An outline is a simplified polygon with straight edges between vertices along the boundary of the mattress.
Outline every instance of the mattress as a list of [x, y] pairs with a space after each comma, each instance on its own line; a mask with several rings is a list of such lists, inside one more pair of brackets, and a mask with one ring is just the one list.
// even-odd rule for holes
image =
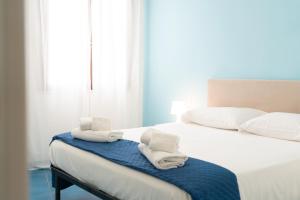
[[[205, 127], [193, 124], [181, 123], [169, 123], [155, 126], [156, 129], [176, 134], [180, 137], [180, 151], [192, 157], [207, 161], [224, 167], [230, 170], [236, 174], [238, 182], [241, 200], [300, 200], [300, 175], [299, 171], [300, 167], [300, 143], [289, 141], [263, 137], [255, 135]], [[148, 175], [123, 166], [119, 165], [95, 155], [76, 148], [59, 141], [54, 141], [50, 146], [50, 155], [51, 163], [56, 166], [85, 183], [108, 193], [122, 200], [191, 200], [190, 194], [173, 185]], [[138, 142], [141, 135], [146, 128], [140, 128], [124, 130], [124, 138]]]

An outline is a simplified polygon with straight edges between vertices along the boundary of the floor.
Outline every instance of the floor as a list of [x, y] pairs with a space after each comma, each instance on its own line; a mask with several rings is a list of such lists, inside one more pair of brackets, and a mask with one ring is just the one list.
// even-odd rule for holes
[[[34, 170], [29, 172], [30, 180], [30, 190], [29, 192], [30, 198], [28, 199], [33, 200], [54, 200], [54, 190], [51, 186], [51, 173], [49, 169], [45, 169], [41, 170]], [[66, 189], [61, 192], [61, 200], [98, 200], [100, 199], [91, 194], [83, 190], [76, 186], [72, 186], [72, 187]]]

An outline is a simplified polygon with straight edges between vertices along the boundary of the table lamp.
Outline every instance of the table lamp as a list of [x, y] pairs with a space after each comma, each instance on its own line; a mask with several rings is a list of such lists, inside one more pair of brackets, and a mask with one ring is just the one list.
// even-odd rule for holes
[[176, 122], [180, 122], [181, 121], [181, 117], [184, 112], [186, 111], [186, 107], [184, 102], [182, 101], [174, 101], [173, 100], [171, 109], [170, 114], [175, 115], [176, 115]]

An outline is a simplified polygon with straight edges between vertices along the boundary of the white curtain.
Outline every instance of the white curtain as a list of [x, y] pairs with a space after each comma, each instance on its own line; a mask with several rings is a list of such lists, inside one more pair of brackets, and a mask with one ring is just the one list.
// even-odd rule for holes
[[142, 0], [92, 0], [92, 7], [93, 53], [93, 61], [94, 71], [93, 69], [94, 90], [91, 103], [92, 107], [92, 115], [106, 116], [112, 119], [116, 128], [121, 127], [132, 127], [141, 125], [141, 111], [142, 65], [142, 48], [141, 28], [142, 20]]
[[[27, 80], [28, 140], [29, 164], [30, 168], [49, 166], [48, 147], [52, 136], [61, 132], [68, 131], [77, 126], [80, 117], [89, 115], [106, 117], [112, 120], [113, 128], [128, 128], [140, 126], [142, 118], [142, 35], [142, 17], [143, 4], [142, 0], [91, 0], [92, 9], [90, 10], [88, 0], [26, 0], [26, 14]], [[90, 90], [90, 65], [91, 59], [90, 42], [91, 36], [90, 31], [92, 27], [93, 51], [92, 55], [93, 71], [93, 91]], [[90, 18], [89, 11], [93, 14]]]

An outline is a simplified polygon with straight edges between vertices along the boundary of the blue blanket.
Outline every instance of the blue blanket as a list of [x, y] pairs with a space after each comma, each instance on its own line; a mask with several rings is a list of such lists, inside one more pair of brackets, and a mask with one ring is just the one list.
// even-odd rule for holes
[[189, 158], [185, 165], [185, 166], [179, 168], [166, 170], [160, 170], [154, 167], [139, 151], [137, 147], [138, 143], [127, 140], [122, 140], [111, 143], [101, 143], [85, 141], [73, 138], [70, 133], [65, 133], [54, 136], [52, 141], [56, 139], [83, 150], [100, 156], [115, 163], [134, 169], [175, 185], [190, 194], [193, 200], [240, 200], [239, 190], [235, 174], [228, 170], [220, 166], [204, 161], [192, 158]]

